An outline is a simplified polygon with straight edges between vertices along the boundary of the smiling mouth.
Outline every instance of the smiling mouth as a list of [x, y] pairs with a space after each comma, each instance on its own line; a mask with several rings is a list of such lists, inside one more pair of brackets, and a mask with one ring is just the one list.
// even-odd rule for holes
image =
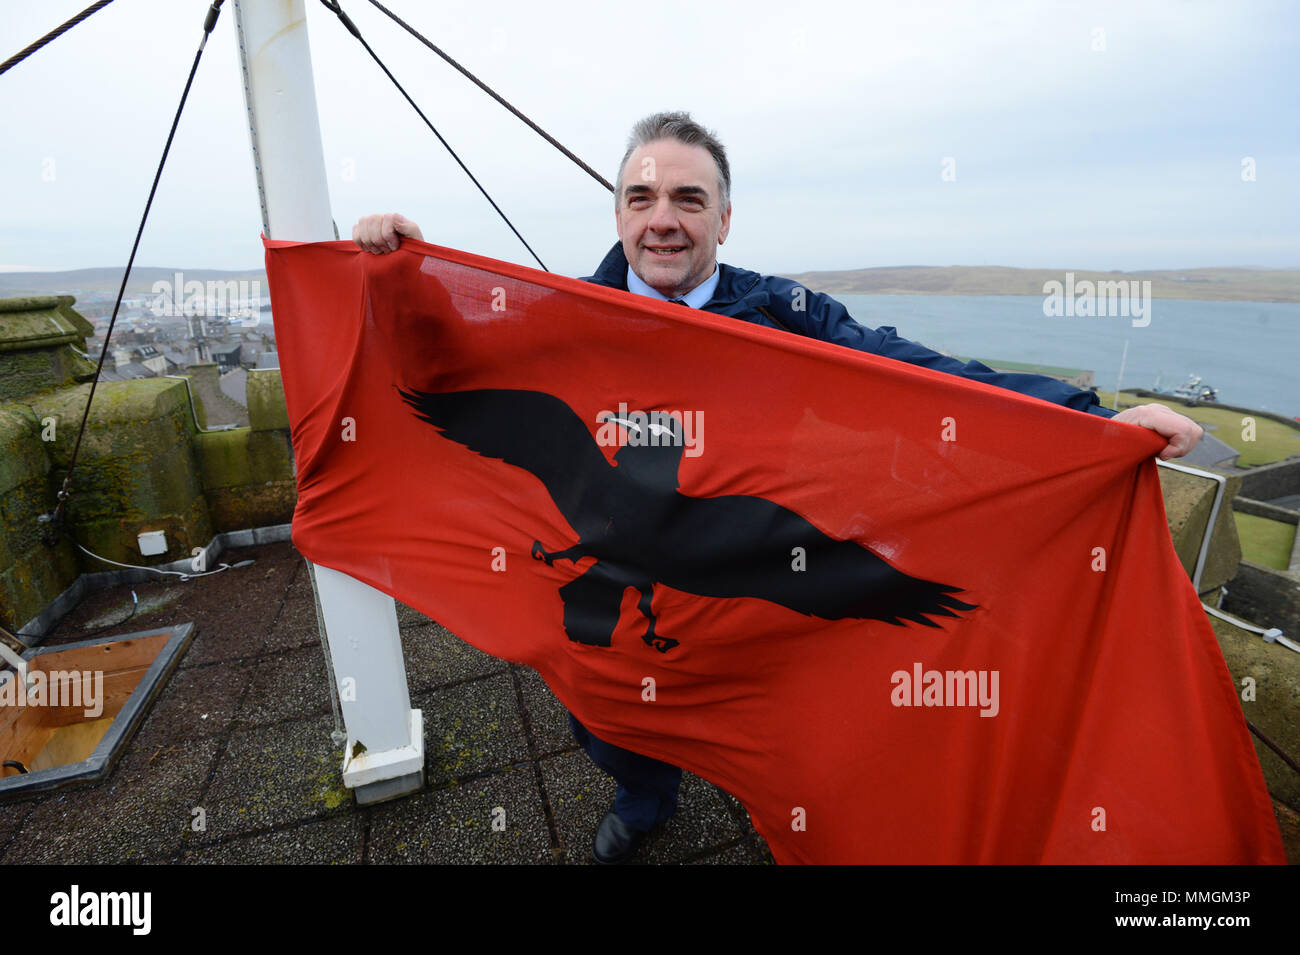
[[684, 251], [685, 247], [671, 247], [667, 248], [657, 247], [646, 247], [648, 251], [658, 256], [667, 257], [678, 253]]

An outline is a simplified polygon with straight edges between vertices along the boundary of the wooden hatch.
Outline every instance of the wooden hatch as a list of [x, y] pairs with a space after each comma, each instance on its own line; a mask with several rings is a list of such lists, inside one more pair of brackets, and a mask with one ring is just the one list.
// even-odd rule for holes
[[136, 730], [193, 636], [191, 623], [175, 627], [50, 648], [36, 648], [23, 655], [29, 665], [29, 686], [25, 689], [12, 671], [0, 675], [0, 765], [0, 788], [0, 797], [10, 792], [38, 790], [101, 778], [111, 767], [122, 746]]

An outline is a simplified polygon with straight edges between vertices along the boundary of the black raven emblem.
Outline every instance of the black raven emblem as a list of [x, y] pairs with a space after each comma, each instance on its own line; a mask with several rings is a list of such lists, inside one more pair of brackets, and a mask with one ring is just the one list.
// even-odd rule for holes
[[[576, 545], [552, 551], [534, 540], [531, 555], [548, 563], [597, 558], [583, 574], [558, 589], [564, 605], [564, 627], [570, 640], [594, 646], [610, 646], [625, 590], [631, 586], [641, 593], [638, 608], [647, 622], [644, 643], [664, 653], [678, 645], [678, 640], [656, 633], [652, 602], [655, 583], [696, 595], [721, 598], [753, 597], [824, 619], [874, 619], [900, 626], [904, 620], [938, 628], [929, 617], [951, 617], [976, 608], [951, 596], [962, 589], [908, 576], [859, 543], [828, 537], [797, 513], [758, 496], [737, 495], [697, 498], [679, 492], [678, 469], [684, 451], [682, 421], [665, 411], [641, 412], [635, 420], [608, 416], [625, 430], [652, 430], [618, 449], [612, 467], [580, 417], [564, 401], [546, 393], [522, 390], [489, 389], [442, 393], [399, 392], [422, 420], [435, 426], [442, 435], [482, 455], [524, 469], [541, 481], [578, 538]], [[802, 554], [802, 568], [796, 569], [795, 554]]]

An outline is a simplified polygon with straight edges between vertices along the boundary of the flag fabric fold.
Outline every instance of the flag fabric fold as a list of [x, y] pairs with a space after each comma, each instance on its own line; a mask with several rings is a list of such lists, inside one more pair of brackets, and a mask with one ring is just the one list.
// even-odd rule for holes
[[1151, 432], [985, 385], [799, 336], [409, 239], [387, 256], [361, 252], [352, 242], [263, 242], [298, 478], [293, 542], [306, 557], [392, 594], [487, 653], [535, 668], [567, 708], [601, 739], [684, 767], [736, 795], [780, 862], [1053, 863], [1232, 863], [1285, 861], [1269, 797], [1219, 646], [1169, 540], [1154, 455], [1164, 443]]

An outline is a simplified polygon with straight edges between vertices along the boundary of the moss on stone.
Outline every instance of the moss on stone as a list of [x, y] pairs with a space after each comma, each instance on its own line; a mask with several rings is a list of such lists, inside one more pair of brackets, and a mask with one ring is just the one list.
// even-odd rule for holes
[[54, 509], [54, 487], [50, 479], [51, 466], [46, 445], [41, 439], [44, 428], [32, 409], [18, 404], [0, 405], [0, 617], [10, 629], [16, 629], [38, 613], [76, 578], [76, 562], [71, 545], [63, 538], [51, 545], [46, 542], [46, 527], [38, 518]]
[[17, 630], [47, 607], [53, 599], [76, 579], [78, 568], [75, 553], [65, 537], [52, 547], [39, 542], [26, 552], [16, 554], [14, 563], [0, 571], [0, 618], [9, 629]]
[[36, 477], [42, 478], [50, 471], [50, 460], [41, 441], [41, 424], [31, 409], [22, 405], [12, 403], [0, 405], [0, 496]]
[[[1294, 717], [1300, 709], [1300, 655], [1278, 644], [1268, 644], [1258, 636], [1212, 616], [1210, 620], [1217, 637], [1246, 717], [1281, 748], [1294, 756], [1300, 756], [1300, 724]], [[1300, 812], [1300, 777], [1275, 754], [1252, 735], [1269, 790], [1274, 798]], [[1245, 679], [1252, 681], [1249, 694], [1254, 700], [1242, 700]]]
[[285, 432], [253, 431], [250, 427], [226, 431], [197, 434], [194, 439], [194, 447], [204, 490], [241, 487], [293, 480], [293, 464], [288, 440]]
[[[1218, 482], [1166, 468], [1160, 468], [1160, 477], [1167, 519], [1177, 554], [1189, 577], [1193, 577], [1204, 533], [1218, 488]], [[1199, 587], [1202, 594], [1223, 585], [1234, 576], [1241, 557], [1241, 551], [1231, 504], [1240, 487], [1240, 476], [1229, 475]]]
[[[79, 542], [94, 553], [113, 560], [144, 565], [166, 563], [190, 557], [194, 549], [204, 547], [210, 542], [213, 532], [206, 501], [200, 497], [183, 511], [167, 514], [144, 511], [134, 511], [122, 517], [112, 516], [95, 520], [76, 519], [74, 533]], [[139, 552], [138, 534], [142, 532], [164, 530], [167, 549], [164, 554], [146, 557]], [[109, 569], [88, 556], [84, 561], [86, 571], [93, 572]]]
[[3, 537], [0, 547], [0, 567], [7, 566], [12, 563], [15, 555], [28, 552], [45, 539], [45, 526], [39, 520], [40, 516], [53, 510], [55, 497], [43, 476], [38, 475], [15, 488], [11, 488], [0, 500], [0, 533]]
[[[164, 378], [99, 383], [89, 412], [65, 514], [65, 524], [83, 546], [113, 561], [153, 565], [188, 557], [195, 547], [207, 546], [216, 530], [235, 530], [290, 522], [296, 501], [292, 454], [286, 430], [239, 430], [199, 434], [195, 428], [185, 381]], [[74, 580], [79, 569], [94, 573], [106, 565], [79, 555], [67, 537], [48, 545], [37, 517], [54, 509], [55, 493], [65, 478], [92, 386], [86, 383], [29, 391], [63, 373], [56, 366], [68, 357], [46, 349], [0, 351], [0, 359], [29, 364], [32, 373], [13, 384], [23, 400], [0, 404], [0, 615], [16, 627], [37, 614]], [[169, 550], [150, 559], [139, 554], [138, 533], [164, 530]], [[272, 374], [266, 403], [284, 405], [277, 372]], [[84, 372], [91, 366], [79, 357], [64, 368]], [[70, 319], [61, 326], [69, 336], [78, 330]]]
[[66, 359], [74, 356], [64, 348], [47, 348], [36, 350], [0, 353], [0, 400], [13, 400], [68, 384], [84, 369]]
[[93, 366], [74, 351], [71, 346], [84, 347], [84, 339], [93, 336], [93, 326], [71, 308], [74, 300], [70, 295], [0, 299], [0, 401], [15, 399], [61, 387], [86, 374]]
[[0, 299], [0, 352], [25, 351], [51, 347], [61, 344], [80, 343], [94, 334], [93, 326], [71, 307], [76, 299], [68, 295]]
[[296, 488], [293, 481], [233, 488], [215, 489], [206, 493], [214, 531], [219, 532], [276, 525], [291, 522], [296, 502]]
[[257, 431], [288, 430], [290, 426], [280, 373], [279, 369], [256, 369], [249, 371], [246, 381], [246, 397], [250, 418], [250, 426]]
[[[87, 422], [81, 453], [93, 456], [108, 453], [115, 447], [131, 450], [132, 428], [123, 429], [121, 425], [134, 426], [169, 419], [167, 425], [149, 437], [160, 438], [171, 436], [188, 438], [193, 429], [188, 410], [188, 399], [184, 382], [172, 379], [141, 379], [121, 382], [102, 382], [97, 389]], [[55, 465], [67, 466], [91, 389], [89, 384], [81, 384], [33, 397], [28, 403], [39, 418], [54, 417], [57, 422], [56, 440], [52, 443], [51, 452]]]
[[[96, 392], [72, 483], [67, 515], [85, 546], [110, 559], [135, 563], [161, 563], [187, 556], [192, 547], [207, 545], [213, 531], [190, 441], [194, 431], [184, 382], [167, 379], [104, 382]], [[90, 389], [86, 384], [31, 398], [34, 414], [58, 419], [57, 438], [50, 446], [55, 481], [62, 481], [76, 440], [76, 432]], [[170, 546], [167, 554], [152, 558], [140, 556], [136, 537], [142, 530], [166, 529]]]

